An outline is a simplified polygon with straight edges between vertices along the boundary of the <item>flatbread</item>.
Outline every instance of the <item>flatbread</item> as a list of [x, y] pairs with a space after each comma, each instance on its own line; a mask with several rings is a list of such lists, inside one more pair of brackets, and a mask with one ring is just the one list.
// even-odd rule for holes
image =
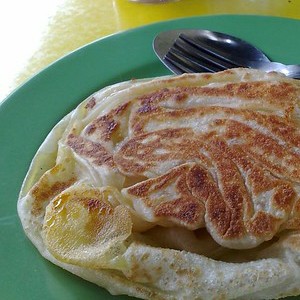
[[18, 211], [25, 233], [45, 258], [71, 272], [106, 289], [113, 294], [125, 294], [145, 299], [270, 299], [300, 294], [300, 146], [299, 113], [300, 83], [275, 72], [267, 73], [256, 70], [237, 68], [213, 74], [189, 74], [123, 82], [105, 88], [93, 94], [59, 122], [49, 134], [35, 155], [23, 184], [18, 203]]

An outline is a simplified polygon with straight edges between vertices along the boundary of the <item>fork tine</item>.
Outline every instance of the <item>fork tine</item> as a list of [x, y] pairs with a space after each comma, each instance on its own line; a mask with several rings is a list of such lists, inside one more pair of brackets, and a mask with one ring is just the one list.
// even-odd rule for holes
[[243, 62], [238, 62], [238, 58], [235, 57], [233, 61], [228, 55], [224, 54], [221, 50], [211, 46], [208, 44], [204, 43], [200, 40], [193, 39], [184, 34], [179, 34], [181, 35], [177, 38], [180, 40], [185, 42], [185, 45], [188, 45], [193, 46], [189, 49], [194, 49], [194, 53], [199, 53], [199, 52], [207, 55], [207, 59], [211, 59], [214, 63], [216, 61], [222, 65], [223, 65], [223, 63], [225, 68], [229, 68], [238, 67], [243, 65]]
[[219, 52], [215, 49], [205, 44], [200, 41], [196, 41], [183, 34], [181, 34], [175, 41], [173, 45], [165, 56], [165, 60], [172, 64], [182, 72], [184, 73], [191, 72], [216, 72], [231, 68], [242, 66], [233, 62], [229, 59], [225, 57]]
[[[175, 57], [172, 57], [172, 55], [167, 54], [164, 59], [170, 64], [172, 65], [172, 66], [171, 70], [175, 72], [177, 74], [187, 73], [191, 73], [204, 72], [202, 71], [197, 71], [194, 69], [184, 65], [182, 61], [177, 61], [179, 60]], [[174, 71], [174, 67], [176, 68]]]
[[212, 68], [204, 62], [200, 60], [201, 59], [196, 60], [186, 52], [184, 52], [181, 50], [177, 49], [173, 46], [166, 55], [165, 59], [174, 65], [178, 68], [184, 73], [199, 72], [216, 72], [216, 69]]
[[215, 72], [227, 69], [232, 67], [232, 66], [225, 62], [223, 62], [207, 53], [202, 51], [199, 49], [197, 49], [179, 38], [179, 39], [174, 42], [173, 48], [174, 48], [181, 51], [182, 55], [185, 55], [187, 59], [189, 59], [192, 61], [200, 63], [207, 68], [212, 70], [212, 72]]

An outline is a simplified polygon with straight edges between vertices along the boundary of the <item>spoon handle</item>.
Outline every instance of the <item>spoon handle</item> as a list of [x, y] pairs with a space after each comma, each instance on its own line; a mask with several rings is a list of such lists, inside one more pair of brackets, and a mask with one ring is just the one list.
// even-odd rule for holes
[[272, 71], [276, 71], [282, 73], [287, 76], [292, 78], [299, 79], [300, 79], [300, 65], [287, 65], [277, 62], [272, 62], [254, 61], [249, 61], [247, 65], [249, 67], [258, 69], [269, 72]]

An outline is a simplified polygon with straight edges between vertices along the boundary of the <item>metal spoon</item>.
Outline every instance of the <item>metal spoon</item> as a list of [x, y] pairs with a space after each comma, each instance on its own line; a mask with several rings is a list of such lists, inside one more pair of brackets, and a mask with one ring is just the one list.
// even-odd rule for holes
[[275, 62], [271, 62], [269, 58], [259, 49], [245, 41], [233, 36], [227, 34], [205, 30], [196, 30], [184, 29], [182, 30], [173, 30], [163, 32], [157, 35], [153, 42], [153, 47], [156, 54], [166, 67], [176, 74], [181, 74], [185, 72], [215, 72], [230, 68], [239, 67], [245, 67], [261, 69], [267, 71], [277, 71], [294, 78], [300, 78], [300, 65], [286, 65]]

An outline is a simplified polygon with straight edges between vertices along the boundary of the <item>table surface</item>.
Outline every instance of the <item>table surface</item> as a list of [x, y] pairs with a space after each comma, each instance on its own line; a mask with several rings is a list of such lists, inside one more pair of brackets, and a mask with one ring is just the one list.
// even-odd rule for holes
[[125, 0], [55, 0], [47, 1], [29, 0], [23, 1], [11, 0], [4, 4], [0, 4], [0, 25], [2, 45], [0, 51], [0, 101], [26, 80], [57, 59], [82, 46], [95, 40], [114, 33], [160, 21], [192, 16], [224, 14], [247, 14], [276, 16], [300, 19], [300, 0], [200, 0], [182, 0], [174, 2], [154, 4], [138, 3]]

